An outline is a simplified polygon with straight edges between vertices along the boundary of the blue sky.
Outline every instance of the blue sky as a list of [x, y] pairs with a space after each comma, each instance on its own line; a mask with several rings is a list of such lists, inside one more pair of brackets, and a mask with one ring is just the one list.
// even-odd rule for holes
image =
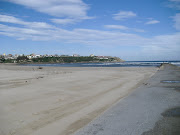
[[125, 60], [180, 60], [180, 0], [45, 0], [0, 0], [0, 54], [6, 53], [7, 54], [28, 54], [32, 53], [41, 54], [66, 54], [70, 55], [74, 54], [87, 55], [93, 54], [98, 55], [106, 55], [117, 56]]

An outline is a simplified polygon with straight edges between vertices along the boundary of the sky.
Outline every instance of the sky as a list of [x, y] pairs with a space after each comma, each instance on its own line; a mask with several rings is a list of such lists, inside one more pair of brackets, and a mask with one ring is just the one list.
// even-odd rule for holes
[[6, 53], [7, 54], [29, 54], [33, 53], [38, 54], [53, 54], [66, 55], [79, 54], [83, 56], [87, 56], [91, 54], [107, 56], [116, 56], [126, 60], [180, 60], [180, 0], [0, 0], [0, 54]]

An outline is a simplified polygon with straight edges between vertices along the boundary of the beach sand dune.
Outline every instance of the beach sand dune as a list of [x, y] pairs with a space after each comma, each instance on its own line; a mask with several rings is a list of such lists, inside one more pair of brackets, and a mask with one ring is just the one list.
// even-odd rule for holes
[[31, 67], [8, 65], [0, 65], [0, 135], [51, 135], [49, 134], [57, 135], [69, 135], [81, 128], [103, 112], [113, 104], [126, 96], [143, 83], [145, 84], [148, 79], [158, 70], [154, 67], [140, 67], [98, 68], [93, 68], [71, 67], [67, 68], [63, 67], [43, 67], [41, 70], [37, 67]]

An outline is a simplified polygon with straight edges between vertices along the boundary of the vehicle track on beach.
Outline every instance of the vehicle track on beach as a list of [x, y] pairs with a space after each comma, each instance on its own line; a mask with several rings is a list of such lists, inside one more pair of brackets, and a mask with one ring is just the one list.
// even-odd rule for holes
[[[74, 72], [72, 68], [67, 69], [57, 68], [53, 72], [49, 69], [43, 69], [39, 72], [33, 71], [39, 74], [34, 74], [34, 80], [27, 85], [23, 85], [12, 88], [5, 84], [5, 88], [1, 88], [0, 99], [1, 100], [0, 105], [4, 105], [1, 111], [0, 110], [1, 116], [0, 116], [2, 127], [1, 125], [0, 131], [5, 133], [3, 135], [44, 135], [52, 133], [56, 135], [67, 135], [71, 134], [91, 121], [98, 116], [112, 105], [133, 91], [134, 88], [136, 88], [156, 72], [156, 68], [145, 69], [147, 68], [129, 68], [128, 70], [125, 68], [105, 68], [101, 69], [97, 68], [86, 68], [79, 70], [77, 67]], [[28, 72], [27, 66], [26, 68], [26, 72], [22, 71], [18, 71], [18, 75], [19, 81], [24, 81], [28, 79], [32, 71]], [[36, 79], [36, 76], [46, 75], [44, 78]], [[10, 70], [16, 75], [16, 71]], [[68, 72], [68, 74], [62, 74], [62, 72]], [[24, 79], [20, 79], [22, 74]], [[26, 74], [24, 77], [24, 72]], [[10, 78], [9, 79], [14, 80]]]

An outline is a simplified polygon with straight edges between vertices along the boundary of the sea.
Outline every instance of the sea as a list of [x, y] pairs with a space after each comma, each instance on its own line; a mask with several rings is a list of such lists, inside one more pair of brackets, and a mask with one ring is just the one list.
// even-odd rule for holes
[[45, 67], [43, 66], [48, 67], [157, 67], [164, 63], [169, 63], [177, 66], [180, 67], [180, 61], [124, 61], [126, 62], [122, 62], [106, 63], [108, 62], [104, 63], [64, 63], [48, 64], [22, 64], [25, 66], [40, 66]]

